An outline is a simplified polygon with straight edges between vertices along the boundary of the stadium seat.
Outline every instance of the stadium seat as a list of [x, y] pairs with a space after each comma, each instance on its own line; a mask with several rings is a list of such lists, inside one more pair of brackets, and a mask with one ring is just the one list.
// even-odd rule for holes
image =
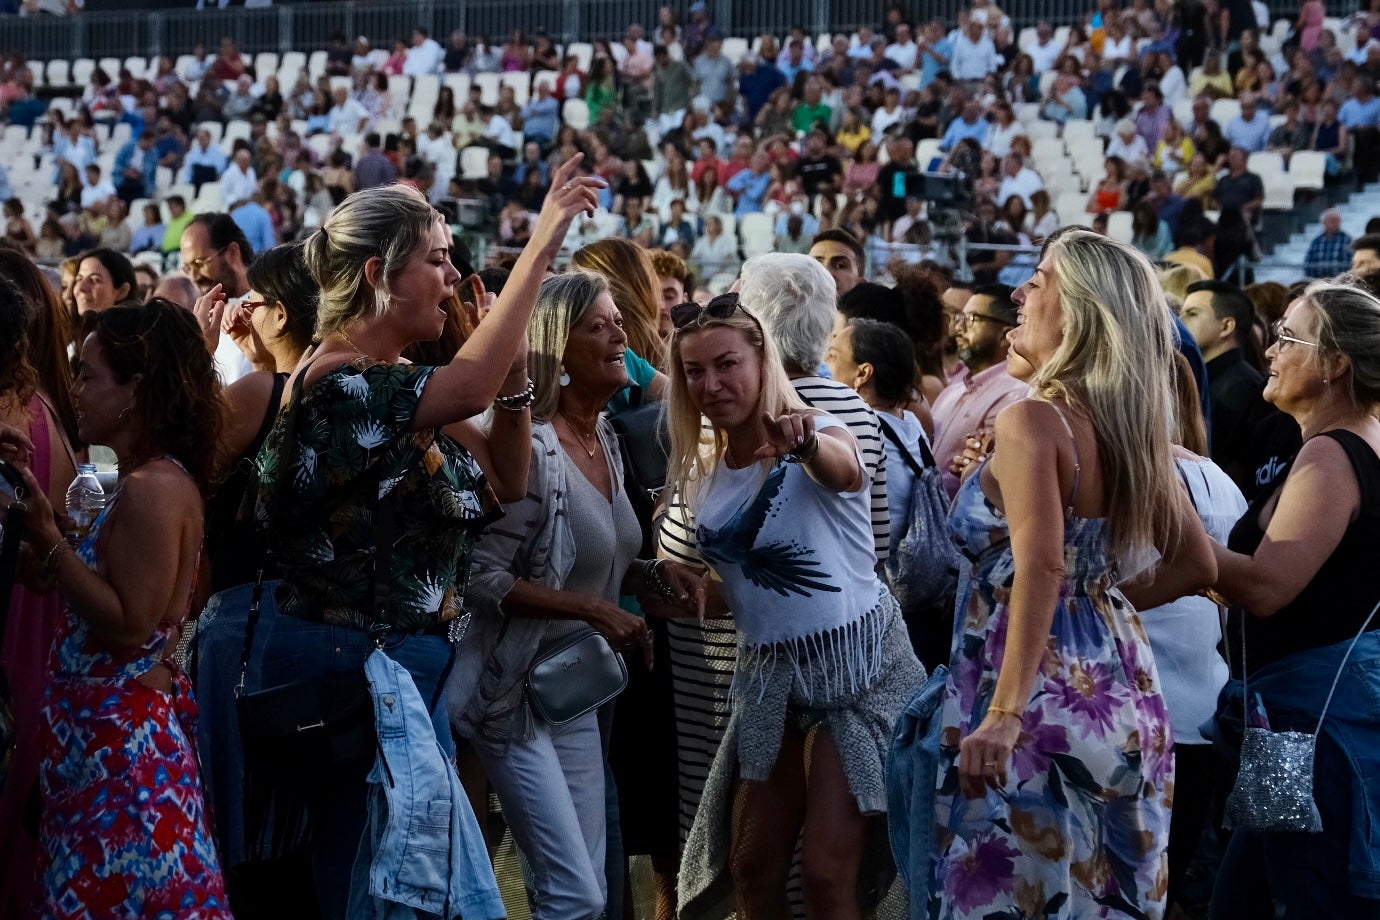
[[461, 150], [460, 157], [461, 176], [466, 179], [477, 180], [487, 177], [489, 151], [482, 147], [468, 147]]
[[1130, 211], [1121, 210], [1110, 213], [1108, 219], [1107, 234], [1110, 238], [1129, 245], [1133, 238], [1133, 215]]
[[207, 183], [202, 185], [200, 191], [192, 205], [192, 210], [196, 213], [203, 213], [223, 210], [225, 203], [222, 199], [218, 183]]
[[[298, 51], [290, 51], [282, 54], [279, 63], [280, 80], [283, 72], [291, 70], [294, 75], [306, 68], [307, 61], [305, 53]], [[289, 90], [291, 86], [283, 86], [284, 94]]]
[[178, 56], [175, 60], [174, 68], [178, 75], [182, 77], [185, 82], [188, 69], [195, 61], [195, 57], [190, 54], [184, 54]]
[[327, 57], [325, 50], [319, 50], [311, 53], [308, 59], [307, 68], [309, 74], [314, 81], [317, 77], [324, 74]]
[[119, 77], [119, 72], [123, 65], [122, 61], [118, 58], [108, 57], [98, 59], [97, 66], [104, 71], [110, 77], [112, 81], [118, 81]]
[[269, 75], [276, 76], [278, 69], [278, 54], [274, 52], [263, 52], [255, 55], [253, 67], [256, 79], [261, 82]]
[[42, 61], [27, 61], [26, 65], [30, 71], [34, 88], [42, 87], [45, 83], [44, 66]]
[[1248, 170], [1259, 175], [1264, 179], [1267, 175], [1283, 173], [1285, 169], [1285, 163], [1282, 155], [1277, 152], [1263, 151], [1249, 154], [1247, 166]]
[[534, 96], [539, 86], [544, 84], [550, 86], [554, 94], [558, 81], [559, 73], [555, 71], [544, 70], [534, 73], [532, 80], [532, 92]]
[[591, 65], [593, 58], [593, 48], [592, 44], [585, 42], [572, 42], [566, 50], [566, 53], [576, 58], [579, 62], [581, 70], [587, 72]]
[[1065, 151], [1064, 142], [1056, 138], [1042, 137], [1037, 139], [1032, 137], [1032, 154], [1035, 162], [1041, 164], [1064, 158]]
[[574, 98], [564, 101], [562, 108], [562, 117], [564, 122], [577, 130], [586, 130], [590, 123], [590, 117], [588, 105], [583, 99]]
[[1090, 219], [1086, 208], [1087, 196], [1080, 193], [1066, 193], [1056, 197], [1053, 203], [1054, 209], [1064, 224], [1086, 224]]
[[470, 78], [467, 73], [446, 74], [443, 79], [443, 85], [451, 89], [454, 98], [457, 111], [464, 105], [468, 98], [468, 93], [470, 85]]
[[739, 37], [725, 37], [722, 43], [721, 54], [736, 66], [749, 49], [747, 40]]
[[130, 72], [131, 76], [137, 79], [143, 79], [148, 72], [149, 60], [142, 56], [128, 57], [124, 62], [123, 67]]
[[213, 144], [218, 144], [223, 136], [224, 128], [220, 122], [216, 121], [204, 121], [199, 123], [196, 127], [197, 132], [204, 130], [210, 133]]
[[739, 234], [744, 256], [748, 258], [772, 252], [775, 248], [773, 221], [770, 215], [760, 212], [744, 215], [739, 226]]
[[[349, 92], [352, 87], [352, 82], [350, 77], [346, 76], [333, 76], [329, 78], [329, 83], [332, 93], [338, 90], [343, 89]], [[390, 81], [390, 91], [392, 89]]]
[[1295, 184], [1293, 178], [1287, 173], [1282, 173], [1262, 176], [1265, 187], [1264, 209], [1269, 210], [1278, 210], [1291, 211], [1294, 207], [1294, 198]]
[[72, 63], [71, 78], [71, 82], [75, 85], [84, 87], [90, 82], [90, 78], [96, 67], [96, 63], [93, 59], [87, 58], [78, 58]]
[[1288, 171], [1296, 189], [1320, 190], [1324, 187], [1326, 171], [1326, 154], [1318, 151], [1297, 151], [1291, 157]]
[[1026, 130], [1025, 133], [1033, 142], [1043, 138], [1048, 138], [1053, 139], [1058, 137], [1058, 127], [1056, 123], [1049, 121], [1042, 121], [1038, 120], [1030, 122], [1025, 125]]
[[513, 88], [516, 103], [521, 107], [526, 104], [531, 94], [531, 76], [527, 71], [500, 74], [501, 85]]
[[56, 87], [64, 87], [70, 84], [70, 64], [65, 60], [52, 60], [47, 64], [46, 78], [49, 85]]
[[1224, 131], [1230, 122], [1240, 114], [1240, 102], [1235, 99], [1218, 99], [1212, 103], [1210, 116]]
[[497, 104], [499, 97], [500, 78], [498, 74], [492, 73], [478, 73], [472, 76], [472, 86], [479, 86], [481, 94], [480, 100], [483, 104], [492, 106]]
[[241, 119], [237, 119], [227, 123], [224, 130], [222, 141], [227, 148], [231, 146], [235, 140], [245, 139], [246, 141], [250, 136], [251, 127], [248, 121]]
[[1081, 150], [1096, 149], [1100, 152], [1103, 148], [1100, 139], [1096, 137], [1094, 121], [1084, 119], [1074, 119], [1066, 122], [1064, 126], [1063, 141], [1066, 150], [1072, 155]]
[[930, 163], [934, 158], [943, 156], [940, 149], [942, 141], [937, 138], [926, 138], [918, 142], [916, 153], [916, 160], [922, 170], [928, 169]]

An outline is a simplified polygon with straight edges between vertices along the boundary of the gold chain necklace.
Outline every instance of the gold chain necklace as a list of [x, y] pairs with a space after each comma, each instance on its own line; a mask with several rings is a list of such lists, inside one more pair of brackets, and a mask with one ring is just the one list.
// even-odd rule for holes
[[591, 447], [582, 434], [575, 427], [568, 417], [564, 412], [557, 412], [565, 422], [572, 435], [574, 435], [581, 446], [590, 458], [594, 457], [598, 446], [597, 433], [594, 439], [595, 446]]
[[351, 349], [361, 356], [371, 361], [376, 360], [359, 348], [347, 333], [342, 329], [337, 331], [337, 333]]

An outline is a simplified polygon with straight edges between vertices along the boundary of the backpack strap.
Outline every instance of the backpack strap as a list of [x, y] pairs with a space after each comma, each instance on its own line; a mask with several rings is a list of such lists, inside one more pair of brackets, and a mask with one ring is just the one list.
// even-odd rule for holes
[[921, 461], [917, 461], [901, 439], [899, 435], [887, 421], [884, 413], [875, 413], [884, 435], [900, 450], [903, 459], [916, 477], [921, 476], [925, 469], [938, 466], [934, 457], [923, 436], [918, 442], [921, 454]]

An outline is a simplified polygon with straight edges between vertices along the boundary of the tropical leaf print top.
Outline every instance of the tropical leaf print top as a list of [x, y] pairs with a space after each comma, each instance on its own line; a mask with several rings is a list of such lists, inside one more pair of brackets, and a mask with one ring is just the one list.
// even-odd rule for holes
[[395, 541], [386, 577], [387, 604], [381, 625], [407, 631], [429, 630], [459, 615], [474, 542], [484, 524], [498, 511], [498, 504], [474, 458], [457, 441], [432, 429], [413, 431], [411, 427], [423, 390], [437, 368], [360, 361], [344, 364], [304, 390], [291, 433], [286, 430], [290, 412], [281, 413], [258, 457], [260, 487], [254, 514], [262, 524], [273, 518], [270, 531], [283, 579], [278, 598], [282, 612], [303, 619], [367, 629], [376, 619], [368, 609], [373, 589], [377, 510], [381, 502], [392, 503]]

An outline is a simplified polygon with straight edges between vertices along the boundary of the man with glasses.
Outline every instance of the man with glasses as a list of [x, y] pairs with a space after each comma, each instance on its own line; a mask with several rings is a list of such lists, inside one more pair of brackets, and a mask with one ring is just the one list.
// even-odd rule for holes
[[983, 440], [990, 436], [996, 416], [1003, 407], [1027, 395], [1028, 386], [1010, 375], [1005, 367], [1008, 348], [1007, 333], [1017, 325], [1017, 305], [1010, 299], [1014, 289], [1001, 283], [977, 286], [959, 312], [953, 315], [951, 330], [957, 345], [957, 355], [967, 371], [946, 387], [935, 400], [932, 409], [935, 430], [934, 455], [942, 471], [945, 486], [951, 496], [957, 493], [960, 482], [958, 473], [967, 441], [971, 436]]
[[[226, 315], [243, 301], [250, 290], [247, 269], [253, 255], [253, 250], [244, 233], [228, 213], [210, 212], [195, 217], [182, 234], [180, 248], [183, 271], [204, 294], [219, 284], [226, 299]], [[227, 386], [253, 371], [253, 365], [228, 335], [222, 335], [215, 351], [215, 360], [223, 382]]]
[[[1275, 481], [1302, 444], [1297, 422], [1266, 401], [1262, 395], [1266, 379], [1262, 369], [1264, 360], [1253, 330], [1258, 323], [1251, 302], [1237, 286], [1221, 281], [1199, 281], [1188, 286], [1180, 318], [1197, 343], [1206, 361], [1211, 401], [1211, 458], [1233, 478], [1249, 501]], [[1280, 347], [1301, 347], [1286, 341], [1287, 330], [1280, 334]]]

